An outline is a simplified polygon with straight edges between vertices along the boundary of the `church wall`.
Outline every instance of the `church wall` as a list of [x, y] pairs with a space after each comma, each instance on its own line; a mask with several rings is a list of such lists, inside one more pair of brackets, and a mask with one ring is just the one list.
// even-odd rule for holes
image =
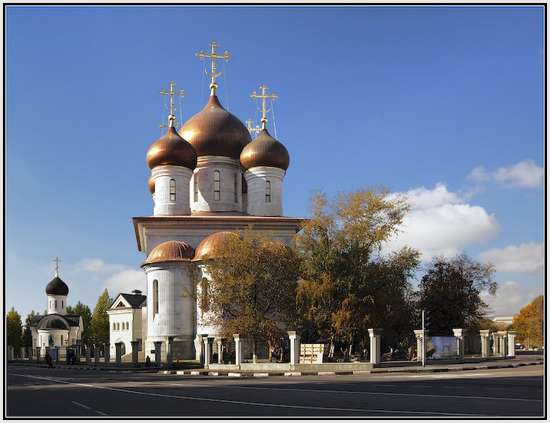
[[51, 314], [55, 313], [63, 315], [66, 314], [67, 296], [57, 295], [47, 295], [48, 303], [47, 314]]
[[[189, 183], [192, 176], [192, 171], [184, 167], [166, 165], [155, 167], [152, 171], [152, 176], [155, 182], [154, 207], [154, 216], [171, 215], [190, 215], [189, 196]], [[170, 181], [172, 178], [175, 182], [175, 200], [171, 200], [170, 191]]]
[[[133, 323], [132, 321], [133, 317], [133, 309], [129, 308], [123, 309], [108, 310], [109, 322], [109, 334], [110, 352], [112, 357], [116, 357], [116, 349], [115, 344], [121, 342], [125, 344], [125, 353], [127, 354], [131, 352], [132, 331]], [[125, 329], [125, 324], [128, 323], [129, 329]], [[115, 329], [113, 325], [117, 325], [118, 329]]]
[[[249, 215], [260, 216], [282, 216], [282, 187], [285, 171], [277, 168], [259, 166], [250, 169], [245, 172], [245, 176], [248, 186], [247, 203], [248, 201], [247, 212]], [[270, 202], [266, 201], [267, 188], [266, 190], [267, 180], [270, 184]]]

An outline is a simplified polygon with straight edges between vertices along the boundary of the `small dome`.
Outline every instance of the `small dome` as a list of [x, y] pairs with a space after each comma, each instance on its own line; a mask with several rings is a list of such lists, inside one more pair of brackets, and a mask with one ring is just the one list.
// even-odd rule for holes
[[244, 148], [240, 156], [240, 161], [242, 166], [247, 169], [257, 166], [275, 167], [284, 170], [288, 169], [290, 159], [286, 147], [280, 142], [271, 136], [266, 129], [263, 129], [256, 138]]
[[251, 140], [250, 133], [240, 120], [223, 108], [216, 95], [211, 95], [205, 107], [198, 113], [192, 117], [180, 128], [179, 132], [194, 148], [198, 156], [204, 156], [208, 155], [229, 157], [238, 159], [242, 150]]
[[167, 241], [158, 245], [151, 251], [143, 265], [164, 262], [173, 262], [190, 261], [194, 255], [194, 249], [188, 244], [181, 241]]
[[181, 137], [173, 127], [169, 127], [167, 132], [150, 146], [147, 152], [147, 163], [149, 168], [152, 169], [158, 166], [165, 165], [183, 166], [192, 170], [196, 167], [196, 160], [197, 156], [192, 146]]
[[148, 187], [148, 188], [151, 194], [154, 194], [155, 192], [155, 182], [153, 178], [151, 177], [150, 176], [147, 183]]
[[44, 317], [39, 321], [37, 329], [54, 329], [69, 330], [70, 324], [61, 316], [56, 314], [52, 314]]
[[220, 231], [222, 232], [217, 232], [210, 235], [205, 238], [200, 242], [195, 251], [195, 256], [193, 261], [200, 261], [220, 257], [223, 253], [226, 244], [228, 240], [232, 239], [239, 238], [239, 235], [233, 232], [225, 231]]
[[69, 289], [66, 283], [63, 281], [57, 276], [49, 282], [46, 287], [46, 294], [49, 295], [59, 295], [64, 296], [68, 295]]

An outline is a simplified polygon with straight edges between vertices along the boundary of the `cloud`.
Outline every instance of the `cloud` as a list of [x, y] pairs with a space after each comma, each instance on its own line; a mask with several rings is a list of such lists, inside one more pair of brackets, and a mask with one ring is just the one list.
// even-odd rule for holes
[[499, 226], [495, 217], [487, 212], [483, 207], [469, 204], [458, 193], [450, 192], [444, 184], [438, 183], [432, 190], [424, 187], [412, 189], [404, 193], [391, 195], [404, 195], [411, 207], [410, 212], [405, 216], [400, 233], [387, 243], [384, 247], [384, 252], [400, 248], [406, 245], [418, 249], [422, 254], [422, 260], [429, 260], [437, 255], [452, 256], [462, 251], [466, 246], [482, 243], [493, 237], [499, 231]]
[[526, 243], [518, 245], [511, 245], [501, 249], [492, 249], [481, 253], [479, 257], [482, 261], [492, 263], [498, 272], [542, 273], [544, 265], [544, 256], [542, 243]]
[[143, 271], [135, 269], [125, 265], [107, 263], [98, 258], [85, 258], [71, 266], [71, 270], [86, 279], [99, 280], [101, 286], [108, 289], [112, 297], [120, 292], [130, 292], [135, 289], [145, 290], [145, 275]]
[[525, 160], [507, 167], [501, 167], [494, 171], [488, 171], [482, 166], [474, 168], [468, 175], [468, 179], [478, 182], [494, 181], [509, 186], [527, 188], [537, 188], [543, 185], [543, 168], [539, 166], [532, 160]]
[[121, 292], [130, 292], [135, 289], [138, 289], [146, 293], [146, 286], [145, 275], [142, 270], [126, 269], [125, 270], [119, 271], [111, 275], [105, 282], [105, 286], [111, 293], [115, 295]]
[[529, 288], [515, 281], [507, 281], [499, 284], [495, 295], [491, 295], [487, 292], [482, 292], [481, 295], [482, 299], [488, 304], [491, 310], [490, 315], [495, 316], [513, 316], [517, 314], [521, 308], [533, 300], [536, 296], [541, 294], [540, 290]]

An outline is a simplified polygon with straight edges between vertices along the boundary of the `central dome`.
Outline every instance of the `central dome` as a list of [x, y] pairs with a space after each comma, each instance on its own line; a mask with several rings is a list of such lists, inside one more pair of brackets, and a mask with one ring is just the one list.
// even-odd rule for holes
[[179, 130], [180, 135], [193, 146], [198, 156], [204, 156], [208, 155], [230, 157], [235, 159], [239, 159], [241, 151], [251, 140], [250, 133], [240, 120], [223, 108], [216, 95], [211, 95], [206, 105], [203, 109], [188, 120]]

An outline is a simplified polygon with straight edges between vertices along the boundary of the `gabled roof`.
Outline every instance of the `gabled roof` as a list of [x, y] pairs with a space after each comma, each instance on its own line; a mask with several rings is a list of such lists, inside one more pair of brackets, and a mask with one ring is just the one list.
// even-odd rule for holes
[[116, 309], [116, 307], [112, 307], [117, 303], [119, 296], [132, 308], [139, 308], [143, 307], [146, 303], [146, 295], [137, 294], [119, 293], [119, 294], [112, 303], [109, 309]]

